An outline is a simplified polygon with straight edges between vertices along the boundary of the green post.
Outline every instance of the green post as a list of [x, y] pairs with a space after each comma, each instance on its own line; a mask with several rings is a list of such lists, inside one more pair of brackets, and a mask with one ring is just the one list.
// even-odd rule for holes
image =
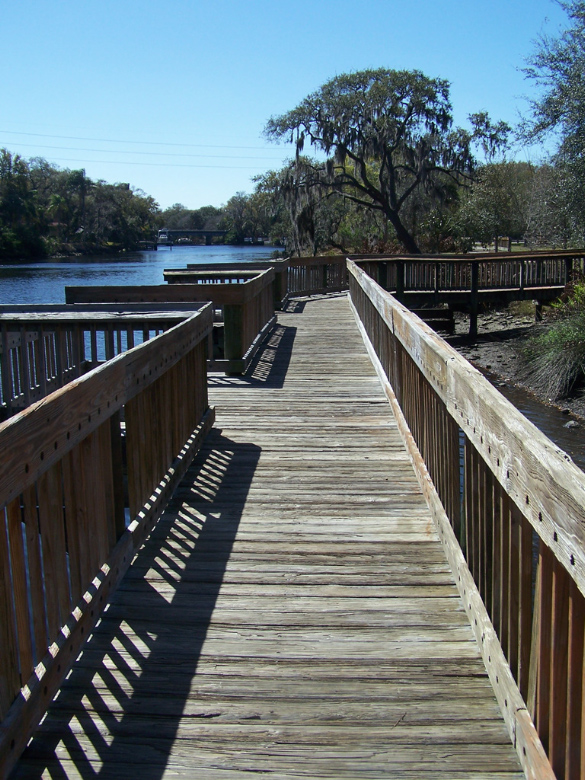
[[286, 268], [283, 270], [275, 271], [275, 276], [273, 284], [274, 288], [274, 304], [275, 310], [281, 310], [283, 301], [287, 293], [288, 269]]
[[232, 304], [223, 306], [224, 316], [224, 356], [225, 360], [232, 361], [241, 360], [244, 354], [243, 343], [243, 306], [240, 304]]

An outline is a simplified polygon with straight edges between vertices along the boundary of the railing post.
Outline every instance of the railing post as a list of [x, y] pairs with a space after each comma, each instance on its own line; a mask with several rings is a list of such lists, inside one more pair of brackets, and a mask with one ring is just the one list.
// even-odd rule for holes
[[525, 260], [521, 258], [520, 263], [520, 271], [519, 290], [523, 292], [525, 285], [526, 271], [526, 267]]
[[384, 290], [388, 290], [388, 266], [387, 262], [378, 262], [378, 283]]
[[274, 306], [276, 310], [281, 310], [282, 306], [282, 302], [285, 298], [288, 292], [288, 267], [277, 271], [275, 267], [275, 276], [273, 284], [274, 294]]
[[328, 284], [328, 265], [329, 264], [325, 263], [322, 266], [322, 285], [324, 290], [327, 290]]
[[573, 258], [565, 258], [565, 285], [570, 283], [572, 279], [573, 263]]
[[470, 308], [469, 335], [474, 338], [477, 336], [477, 326], [478, 304], [479, 297], [478, 294], [479, 266], [478, 262], [471, 262], [471, 283]]
[[[125, 465], [124, 462], [121, 431], [121, 415], [119, 410], [110, 417], [110, 428], [112, 460], [112, 468], [114, 475], [119, 475], [123, 473]], [[125, 505], [124, 490], [122, 480], [114, 478], [113, 482], [114, 518], [114, 524], [116, 541], [121, 537], [126, 527], [125, 520]]]
[[404, 293], [405, 281], [405, 262], [400, 260], [396, 262], [396, 297], [399, 301], [403, 297]]
[[240, 304], [227, 304], [223, 306], [224, 318], [224, 356], [225, 360], [240, 360], [243, 356], [243, 306]]

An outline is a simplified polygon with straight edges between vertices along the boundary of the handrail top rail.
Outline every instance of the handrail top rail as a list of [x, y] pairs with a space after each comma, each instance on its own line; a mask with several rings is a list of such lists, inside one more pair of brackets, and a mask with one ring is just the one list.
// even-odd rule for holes
[[585, 250], [574, 250], [541, 250], [526, 252], [512, 252], [456, 254], [382, 255], [378, 254], [366, 255], [348, 255], [347, 259], [359, 264], [361, 260], [384, 262], [410, 262], [414, 263], [433, 262], [437, 263], [454, 261], [462, 263], [493, 261], [500, 263], [522, 260], [557, 259], [571, 259], [585, 257]]
[[213, 325], [213, 306], [209, 303], [190, 316], [163, 333], [114, 357], [34, 403], [0, 425], [0, 448], [5, 452], [18, 453], [18, 457], [4, 459], [0, 467], [0, 507], [6, 505], [82, 440], [135, 396], [158, 379], [211, 332]]
[[[252, 270], [257, 271], [272, 268], [276, 271], [285, 270], [289, 266], [291, 258], [277, 258], [265, 260], [244, 261], [229, 263], [188, 263], [185, 270], [190, 271], [194, 270], [209, 271], [229, 271]], [[182, 271], [182, 269], [170, 269]]]
[[581, 592], [585, 595], [585, 525], [582, 520], [585, 503], [585, 474], [575, 465], [570, 457], [517, 410], [487, 379], [453, 348], [388, 292], [384, 290], [353, 261], [348, 258], [348, 271], [361, 287], [393, 333], [397, 337], [445, 405], [451, 415], [484, 459], [504, 489], [572, 577]]
[[182, 320], [201, 310], [207, 304], [203, 302], [182, 303], [104, 303], [21, 305], [0, 304], [0, 322], [45, 323], [68, 323], [81, 324], [102, 322], [106, 323], [120, 321], [124, 322], [163, 321]]
[[294, 267], [297, 266], [303, 266], [331, 264], [341, 264], [346, 262], [346, 255], [341, 254], [337, 255], [328, 255], [310, 256], [290, 257], [290, 266]]
[[217, 304], [242, 304], [252, 299], [274, 281], [274, 269], [268, 269], [256, 273], [253, 277], [238, 284], [223, 283], [217, 284], [189, 284], [177, 283], [157, 285], [129, 286], [118, 285], [114, 286], [70, 286], [65, 288], [66, 299], [68, 303], [82, 303], [86, 301], [123, 303], [127, 301], [152, 303], [178, 301], [187, 303], [194, 301], [212, 301]]
[[207, 269], [167, 269], [163, 270], [163, 276], [166, 280], [169, 277], [173, 277], [206, 278], [211, 276], [228, 280], [230, 279], [255, 278], [259, 273], [259, 269], [244, 269], [246, 268], [228, 270], [224, 269], [217, 269], [209, 268]]

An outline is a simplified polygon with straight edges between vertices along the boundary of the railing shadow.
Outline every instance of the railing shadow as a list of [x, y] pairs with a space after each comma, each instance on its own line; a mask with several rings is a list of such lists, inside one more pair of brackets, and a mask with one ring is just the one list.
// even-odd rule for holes
[[[168, 508], [132, 566], [38, 730], [12, 774], [12, 778], [104, 778], [139, 777], [143, 780], [157, 780], [164, 775], [188, 700], [246, 499], [261, 451], [251, 443], [236, 444], [214, 429], [179, 487]], [[203, 711], [198, 717], [212, 717]]]
[[244, 374], [240, 376], [226, 376], [222, 374], [212, 374], [208, 376], [209, 387], [252, 386], [277, 389], [282, 387], [289, 366], [297, 328], [288, 326], [277, 325], [273, 332], [259, 350]]

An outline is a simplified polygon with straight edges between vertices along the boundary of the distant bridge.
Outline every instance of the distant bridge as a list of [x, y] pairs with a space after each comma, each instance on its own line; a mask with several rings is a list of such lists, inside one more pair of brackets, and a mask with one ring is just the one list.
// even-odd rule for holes
[[206, 245], [211, 245], [212, 238], [219, 236], [223, 237], [227, 234], [227, 230], [203, 230], [181, 229], [167, 229], [165, 228], [158, 231], [158, 243], [170, 243], [174, 238], [183, 237], [204, 237]]

